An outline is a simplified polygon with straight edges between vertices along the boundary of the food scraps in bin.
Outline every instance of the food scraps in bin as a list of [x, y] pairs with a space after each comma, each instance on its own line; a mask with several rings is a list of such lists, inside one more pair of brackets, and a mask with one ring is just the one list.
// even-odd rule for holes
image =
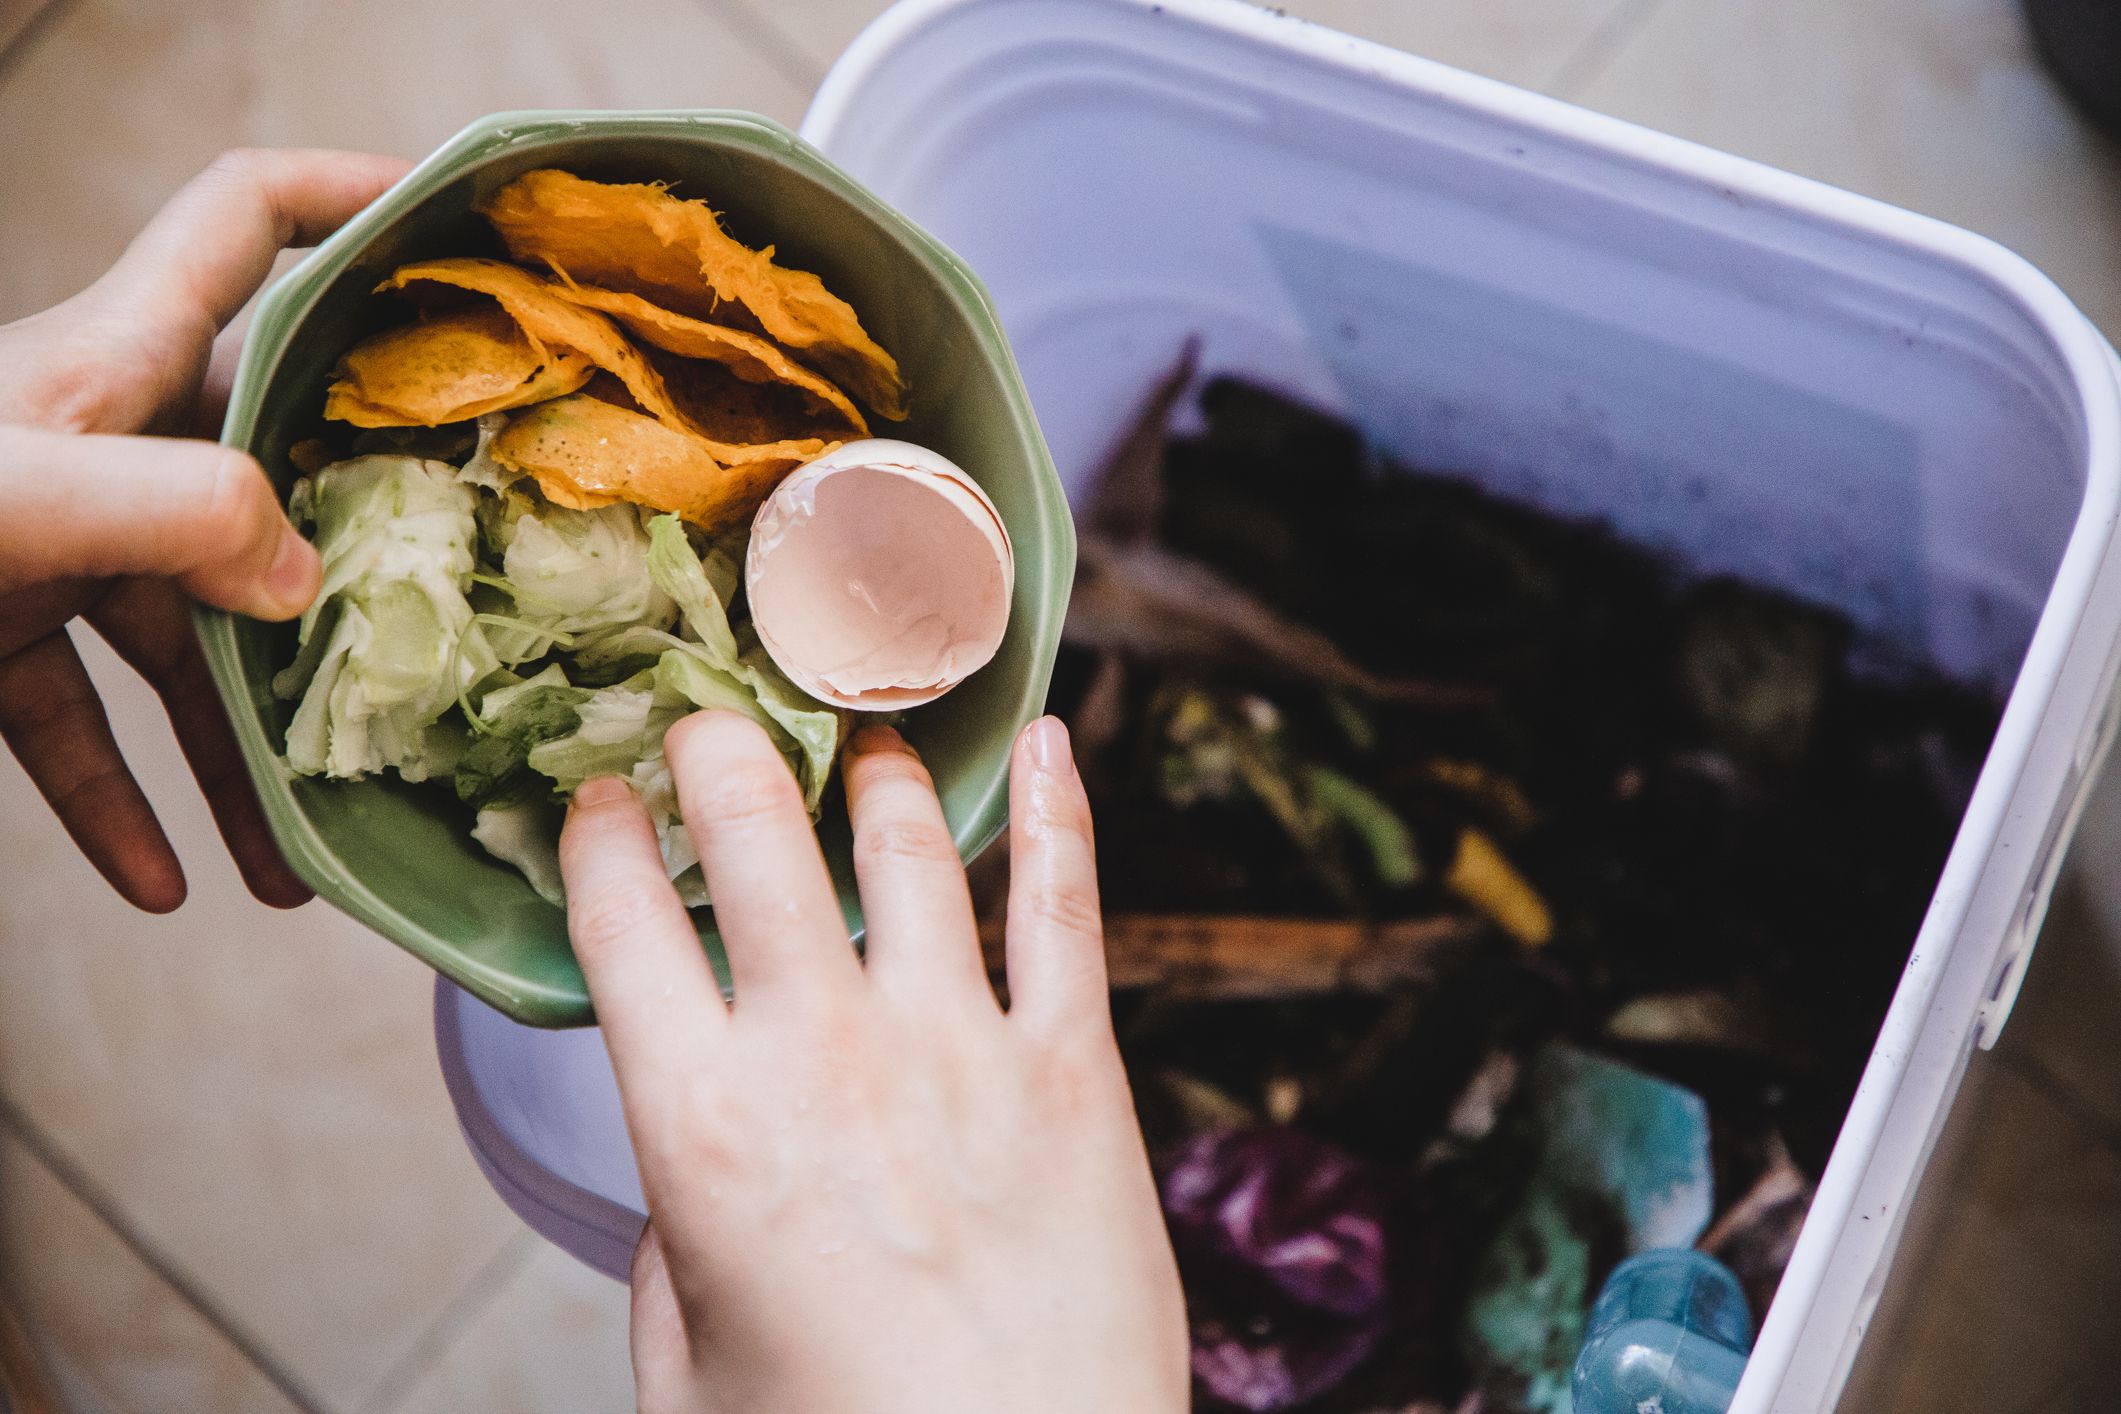
[[[1306, 1220], [1304, 1163], [1326, 1180], [1354, 1164], [1383, 1195], [1384, 1331], [1344, 1370], [1305, 1348], [1283, 1372], [1334, 1370], [1331, 1383], [1240, 1379], [1280, 1347], [1204, 1333], [1200, 1406], [1391, 1414], [1413, 1409], [1519, 1414], [1566, 1372], [1568, 1333], [1629, 1241], [1612, 1204], [1557, 1187], [1554, 1170], [1601, 1135], [1580, 1126], [1613, 1091], [1651, 1095], [1687, 1122], [1648, 1132], [1592, 1194], [1622, 1195], [1654, 1171], [1685, 1172], [1693, 1217], [1765, 1310], [1884, 1014], [1999, 714], [1989, 695], [1916, 671], [1888, 681], [1856, 674], [1845, 622], [1764, 586], [1697, 580], [1600, 528], [1499, 499], [1460, 479], [1387, 463], [1346, 423], [1234, 378], [1198, 380], [1190, 357], [1144, 399], [1083, 514], [1083, 568], [1055, 686], [1096, 811], [1116, 1020], [1145, 1128], [1166, 1165], [1229, 1133], [1278, 1135], [1263, 1230], [1290, 1231]], [[1261, 1288], [1258, 1274], [1189, 1258], [1188, 1298], [1200, 1312], [1243, 1312]], [[1493, 1252], [1536, 1249], [1582, 1278], [1545, 1286]], [[1346, 1331], [1285, 1302], [1273, 1330]], [[1171, 1214], [1182, 1251], [1198, 1242], [1198, 1211]], [[1220, 586], [1176, 605], [1172, 583]], [[1198, 399], [1188, 433], [1170, 432], [1178, 408]]]
[[1798, 1167], [1778, 1139], [1771, 1139], [1766, 1167], [1750, 1190], [1738, 1197], [1699, 1241], [1700, 1249], [1723, 1262], [1740, 1281], [1753, 1308], [1763, 1310], [1790, 1259], [1815, 1186]]
[[[481, 208], [517, 262], [460, 255], [403, 264], [378, 287], [406, 316], [343, 353], [325, 397], [326, 434], [297, 444], [291, 514], [311, 531], [326, 567], [322, 593], [299, 625], [297, 657], [273, 680], [277, 696], [296, 702], [285, 757], [299, 775], [448, 779], [473, 818], [472, 837], [558, 902], [557, 835], [565, 795], [592, 774], [629, 778], [654, 817], [667, 870], [690, 903], [706, 895], [661, 746], [666, 729], [696, 707], [733, 709], [761, 723], [782, 750], [815, 816], [834, 765], [843, 709], [911, 706], [939, 695], [990, 660], [1006, 627], [1013, 562], [998, 513], [962, 470], [912, 444], [865, 441], [871, 417], [904, 418], [907, 392], [895, 362], [819, 279], [736, 243], [706, 206], [654, 185], [598, 183], [557, 171], [530, 171], [501, 188]], [[846, 614], [834, 595], [859, 588], [871, 598], [868, 618]], [[793, 472], [803, 497], [754, 519]]]
[[1368, 1355], [1387, 1328], [1386, 1205], [1383, 1177], [1372, 1165], [1298, 1129], [1272, 1128], [1206, 1132], [1181, 1143], [1159, 1163], [1159, 1187], [1177, 1255], [1188, 1280], [1194, 1373], [1206, 1392], [1226, 1404], [1254, 1412], [1293, 1408], [1331, 1388]]
[[1529, 1078], [1530, 1119], [1538, 1145], [1528, 1186], [1479, 1261], [1470, 1300], [1467, 1339], [1485, 1382], [1516, 1406], [1548, 1414], [1569, 1414], [1570, 1376], [1604, 1272], [1623, 1257], [1654, 1248], [1690, 1246], [1708, 1225], [1713, 1202], [1707, 1115], [1698, 1095], [1627, 1067], [1556, 1045], [1537, 1054]]

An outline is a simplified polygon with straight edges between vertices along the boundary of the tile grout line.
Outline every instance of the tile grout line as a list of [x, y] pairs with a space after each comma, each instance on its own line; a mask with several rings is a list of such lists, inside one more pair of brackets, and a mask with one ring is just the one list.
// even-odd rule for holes
[[152, 1273], [224, 1339], [303, 1414], [331, 1414], [329, 1407], [232, 1315], [132, 1221], [115, 1200], [8, 1097], [0, 1093], [0, 1127], [9, 1131], [72, 1197], [76, 1199]]
[[1540, 90], [1548, 95], [1572, 100], [1611, 63], [1661, 6], [1663, 0], [1622, 0], [1557, 68]]
[[357, 1407], [365, 1414], [388, 1414], [411, 1393], [420, 1377], [454, 1346], [471, 1320], [484, 1310], [525, 1268], [541, 1239], [527, 1229], [514, 1234], [463, 1283], [459, 1290], [380, 1377]]
[[694, 0], [698, 7], [726, 21], [746, 39], [759, 48], [776, 72], [803, 92], [806, 104], [823, 80], [823, 76], [795, 43], [773, 22], [753, 9], [745, 0]]
[[14, 69], [64, 13], [74, 9], [79, 0], [45, 0], [45, 2], [0, 49], [0, 82], [4, 82]]

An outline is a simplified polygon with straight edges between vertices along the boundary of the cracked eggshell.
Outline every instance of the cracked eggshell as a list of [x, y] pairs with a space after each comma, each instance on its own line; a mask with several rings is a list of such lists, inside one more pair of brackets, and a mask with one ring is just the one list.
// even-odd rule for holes
[[776, 487], [755, 516], [746, 557], [746, 583], [753, 623], [768, 654], [794, 684], [826, 703], [862, 711], [895, 711], [933, 701], [993, 659], [1007, 628], [1014, 580], [1013, 551], [994, 503], [962, 469], [932, 450], [893, 439], [853, 441], [800, 467]]

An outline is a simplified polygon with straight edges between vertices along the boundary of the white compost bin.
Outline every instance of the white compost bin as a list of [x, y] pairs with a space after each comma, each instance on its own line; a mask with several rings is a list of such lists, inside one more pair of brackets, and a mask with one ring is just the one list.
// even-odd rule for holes
[[[1224, 0], [907, 0], [868, 29], [833, 69], [806, 119], [805, 136], [962, 255], [986, 282], [1007, 327], [1062, 474], [1077, 486], [1187, 334], [1203, 334], [1205, 367], [1267, 379], [1358, 421], [1385, 451], [1572, 515], [1594, 516], [1694, 567], [1772, 583], [1850, 614], [1881, 672], [1915, 659], [2010, 690], [2002, 724], [1734, 1407], [1743, 1414], [1831, 1409], [1864, 1334], [1915, 1186], [1974, 1044], [1992, 1042], [2010, 1007], [2088, 783], [2109, 741], [2121, 596], [2113, 539], [2121, 481], [2121, 361], [2059, 289], [2010, 251], [1953, 227], [1519, 90]], [[498, 1190], [532, 1226], [595, 1267], [622, 1275], [644, 1206], [599, 1036], [520, 1028], [445, 984], [436, 996], [439, 1051], [468, 1139]]]

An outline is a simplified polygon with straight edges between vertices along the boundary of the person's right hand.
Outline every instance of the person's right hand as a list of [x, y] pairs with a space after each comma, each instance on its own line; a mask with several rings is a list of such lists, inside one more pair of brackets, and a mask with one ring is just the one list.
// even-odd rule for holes
[[894, 731], [873, 725], [854, 737], [844, 767], [868, 937], [866, 964], [852, 949], [793, 776], [762, 730], [739, 715], [702, 712], [673, 728], [665, 746], [728, 948], [736, 1000], [726, 1006], [687, 916], [666, 877], [649, 819], [621, 780], [593, 779], [576, 792], [562, 844], [571, 929], [616, 1070], [650, 1215], [634, 1264], [633, 1354], [643, 1414], [1177, 1414], [1188, 1406], [1188, 1341], [1178, 1277], [1111, 1027], [1088, 809], [1061, 724], [1049, 717], [1027, 729], [1013, 756], [1007, 1013], [998, 1004], [983, 967], [966, 881], [925, 769]]

